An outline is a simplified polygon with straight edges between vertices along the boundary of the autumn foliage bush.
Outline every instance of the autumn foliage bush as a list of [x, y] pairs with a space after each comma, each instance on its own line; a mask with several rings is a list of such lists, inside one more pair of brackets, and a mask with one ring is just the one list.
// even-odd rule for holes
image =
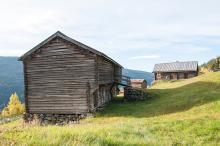
[[2, 116], [7, 117], [12, 116], [19, 115], [23, 113], [24, 113], [25, 109], [24, 111], [25, 107], [24, 109], [24, 104], [21, 103], [17, 94], [15, 93], [13, 93], [10, 97], [10, 99], [8, 105], [4, 108], [2, 112]]

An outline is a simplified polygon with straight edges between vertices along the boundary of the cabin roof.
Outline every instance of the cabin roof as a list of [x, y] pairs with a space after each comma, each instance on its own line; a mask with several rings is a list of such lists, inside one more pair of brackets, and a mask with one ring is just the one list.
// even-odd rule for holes
[[59, 31], [58, 31], [52, 35], [42, 42], [27, 52], [18, 59], [19, 60], [21, 61], [25, 59], [25, 58], [33, 53], [41, 47], [50, 41], [57, 37], [59, 37], [78, 46], [82, 47], [82, 48], [87, 50], [97, 55], [101, 56], [105, 58], [111, 62], [121, 67], [122, 67], [122, 66], [111, 58], [109, 57], [105, 54], [84, 44], [73, 39], [67, 36], [61, 32]]
[[140, 83], [140, 84], [144, 82], [145, 81], [147, 80], [143, 79], [131, 79], [131, 83]]
[[198, 69], [198, 61], [190, 61], [182, 62], [176, 61], [178, 62], [166, 63], [155, 64], [153, 72], [174, 72], [189, 71], [197, 71]]

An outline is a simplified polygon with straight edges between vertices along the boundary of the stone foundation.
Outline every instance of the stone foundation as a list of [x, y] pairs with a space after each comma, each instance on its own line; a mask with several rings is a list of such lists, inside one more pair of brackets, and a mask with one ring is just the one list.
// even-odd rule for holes
[[124, 90], [124, 96], [125, 100], [130, 101], [144, 100], [148, 98], [148, 96], [143, 90], [130, 87], [125, 87]]
[[68, 124], [79, 123], [79, 120], [84, 118], [88, 116], [87, 114], [37, 114], [25, 113], [23, 116], [24, 121], [27, 123], [36, 123], [42, 125], [52, 124], [61, 125]]

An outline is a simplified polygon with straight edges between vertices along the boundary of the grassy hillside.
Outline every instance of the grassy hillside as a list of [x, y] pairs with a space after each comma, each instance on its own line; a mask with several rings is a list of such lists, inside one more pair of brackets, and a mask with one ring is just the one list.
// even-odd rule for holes
[[154, 96], [154, 98], [148, 101], [131, 103], [118, 101], [115, 101], [108, 106], [103, 112], [97, 113], [95, 118], [90, 118], [82, 120], [80, 124], [61, 126], [47, 126], [43, 127], [36, 125], [23, 124], [21, 120], [19, 120], [6, 124], [0, 125], [0, 145], [43, 145], [95, 145], [146, 145], [206, 145], [220, 145], [220, 73], [210, 73], [192, 79], [179, 81], [170, 81], [158, 82], [150, 89], [146, 92], [151, 92]]

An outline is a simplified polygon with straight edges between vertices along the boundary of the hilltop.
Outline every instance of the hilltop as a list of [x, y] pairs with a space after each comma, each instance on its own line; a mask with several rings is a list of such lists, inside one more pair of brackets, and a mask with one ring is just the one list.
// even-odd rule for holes
[[8, 145], [12, 144], [21, 145], [27, 144], [28, 145], [220, 145], [220, 127], [220, 72], [209, 73], [188, 80], [168, 81], [160, 81], [155, 83], [151, 88], [145, 91], [153, 95], [151, 100], [136, 102], [122, 102], [117, 100], [108, 105], [102, 112], [96, 113], [94, 118], [88, 118], [80, 122], [80, 124], [61, 126], [44, 126], [22, 124], [22, 120], [17, 120], [13, 122], [1, 125], [0, 126], [0, 145]]

